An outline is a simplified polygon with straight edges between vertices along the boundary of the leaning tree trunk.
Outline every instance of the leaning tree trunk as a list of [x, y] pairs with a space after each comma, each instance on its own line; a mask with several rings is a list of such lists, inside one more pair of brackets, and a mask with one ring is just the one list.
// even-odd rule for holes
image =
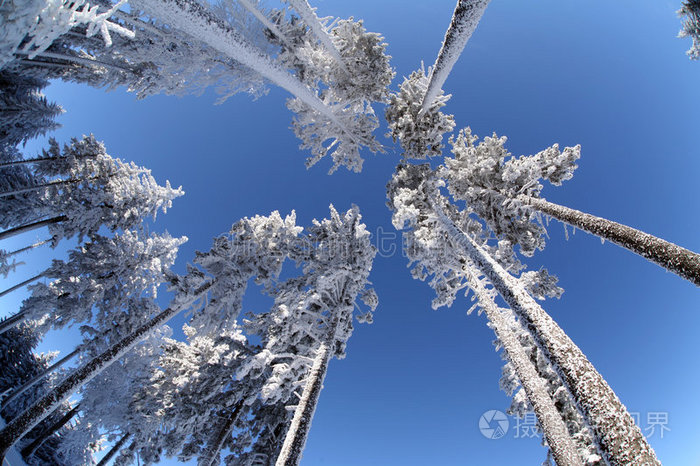
[[427, 111], [437, 96], [467, 43], [477, 26], [490, 0], [458, 0], [450, 25], [447, 31], [437, 58], [430, 75], [429, 84], [421, 106], [421, 113]]
[[0, 240], [8, 239], [8, 238], [46, 226], [48, 226], [64, 221], [68, 219], [68, 217], [64, 215], [60, 215], [49, 219], [42, 220], [16, 227], [0, 232]]
[[297, 466], [300, 462], [315, 411], [328, 367], [332, 354], [328, 344], [324, 341], [320, 346], [309, 374], [303, 391], [278, 458], [275, 464], [277, 466]]
[[476, 295], [479, 304], [486, 314], [498, 339], [502, 345], [533, 408], [553, 456], [557, 466], [581, 466], [582, 462], [565, 423], [548, 392], [544, 381], [537, 372], [532, 362], [521, 345], [503, 313], [512, 311], [499, 309], [487, 293], [480, 281], [474, 277], [470, 276], [469, 285]]
[[42, 273], [21, 282], [11, 287], [0, 292], [0, 297], [2, 297], [8, 294], [29, 284], [42, 278], [45, 275]]
[[122, 340], [94, 358], [82, 367], [74, 372], [31, 406], [15, 418], [0, 430], [0, 463], [4, 458], [8, 449], [40, 422], [52, 413], [60, 404], [68, 399], [84, 385], [127, 353], [159, 326], [164, 324], [177, 315], [195, 301], [213, 285], [215, 281], [209, 281], [200, 286], [194, 293], [177, 305], [163, 311]]
[[67, 362], [79, 353], [82, 348], [81, 345], [74, 350], [49, 367], [41, 371], [19, 387], [12, 391], [8, 398], [2, 401], [2, 409], [4, 410], [11, 402], [24, 393], [30, 388], [49, 374], [61, 367]]
[[430, 201], [435, 212], [453, 240], [461, 247], [474, 264], [490, 281], [509, 306], [523, 321], [538, 345], [557, 369], [581, 412], [589, 423], [607, 461], [614, 466], [638, 464], [649, 465], [660, 465], [653, 450], [620, 400], [592, 364], [566, 334], [514, 278], [468, 235], [462, 232], [459, 228], [442, 210], [440, 196], [433, 191]]
[[202, 459], [199, 463], [208, 466], [213, 466], [219, 463], [219, 453], [234, 427], [235, 423], [239, 417], [244, 404], [244, 400], [240, 400], [235, 406], [231, 413], [227, 417], [217, 430], [212, 442], [205, 451]]
[[128, 433], [121, 437], [107, 453], [103, 457], [95, 466], [104, 466], [117, 454], [119, 450], [126, 442], [132, 435]]
[[595, 235], [623, 247], [700, 286], [700, 255], [694, 252], [649, 234], [625, 225], [550, 202], [544, 199], [521, 195], [515, 198], [524, 204], [531, 206], [538, 211], [579, 229]]
[[24, 448], [22, 449], [21, 454], [23, 457], [27, 458], [35, 453], [35, 452], [49, 437], [55, 433], [73, 418], [78, 412], [80, 408], [80, 404], [78, 404], [70, 410], [54, 423], [41, 432], [37, 438]]

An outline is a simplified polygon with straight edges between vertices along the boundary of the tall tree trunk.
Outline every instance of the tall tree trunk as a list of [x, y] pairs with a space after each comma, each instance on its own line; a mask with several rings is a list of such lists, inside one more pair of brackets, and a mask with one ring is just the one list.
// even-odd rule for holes
[[119, 450], [124, 444], [132, 435], [128, 433], [123, 435], [103, 457], [97, 464], [96, 466], [104, 466], [117, 454]]
[[307, 377], [307, 381], [296, 409], [275, 466], [297, 466], [300, 461], [310, 429], [313, 417], [318, 401], [332, 353], [327, 342], [322, 342], [319, 348], [312, 367]]
[[439, 194], [434, 191], [430, 199], [433, 209], [453, 240], [459, 245], [474, 264], [490, 281], [511, 309], [523, 320], [536, 342], [558, 371], [585, 418], [589, 423], [607, 461], [612, 465], [629, 465], [633, 464], [660, 465], [653, 450], [622, 403], [592, 364], [564, 332], [515, 279], [468, 235], [462, 232], [459, 228], [443, 211]]
[[49, 367], [40, 372], [31, 378], [19, 387], [12, 391], [8, 398], [2, 401], [2, 405], [3, 409], [18, 397], [24, 393], [30, 388], [49, 374], [63, 366], [67, 362], [80, 353], [82, 347], [80, 346], [56, 362]]
[[122, 340], [91, 360], [82, 367], [76, 370], [49, 392], [0, 430], [0, 463], [4, 458], [7, 450], [17, 441], [60, 406], [60, 404], [68, 399], [85, 384], [127, 353], [154, 330], [161, 325], [166, 323], [202, 296], [213, 285], [215, 281], [208, 281], [195, 290], [186, 300], [182, 300], [176, 305], [163, 311]]
[[437, 58], [430, 75], [429, 85], [421, 105], [421, 114], [428, 110], [437, 97], [452, 69], [477, 26], [490, 0], [458, 0], [452, 18], [451, 23], [447, 31]]
[[582, 461], [578, 454], [577, 449], [561, 416], [547, 390], [545, 383], [539, 375], [502, 312], [512, 312], [499, 309], [488, 294], [480, 281], [470, 274], [469, 283], [477, 298], [479, 304], [484, 311], [498, 339], [502, 345], [533, 408], [553, 456], [557, 466], [582, 466]]
[[0, 297], [2, 297], [10, 293], [11, 292], [21, 288], [43, 277], [43, 273], [35, 276], [17, 284], [7, 289], [0, 292]]
[[28, 192], [34, 191], [40, 189], [54, 186], [58, 186], [77, 183], [88, 180], [93, 180], [97, 178], [95, 177], [84, 179], [79, 179], [57, 180], [28, 187], [0, 193], [0, 198], [7, 197]]
[[37, 438], [24, 448], [22, 449], [21, 454], [23, 457], [27, 458], [34, 454], [37, 449], [52, 435], [67, 423], [78, 413], [81, 404], [78, 404], [54, 423], [41, 432]]
[[228, 437], [233, 429], [235, 423], [239, 416], [244, 404], [244, 400], [242, 398], [235, 406], [231, 413], [227, 417], [225, 421], [218, 428], [212, 442], [205, 451], [203, 461], [200, 463], [209, 466], [213, 466], [219, 463], [219, 453]]
[[623, 247], [700, 286], [700, 255], [694, 252], [649, 234], [625, 225], [547, 201], [543, 199], [520, 195], [516, 199], [524, 204], [528, 205], [540, 212], [550, 216], [581, 230], [585, 231]]
[[52, 225], [68, 219], [67, 215], [61, 215], [55, 217], [38, 221], [9, 229], [2, 232], [0, 232], [0, 240], [8, 239], [8, 238], [46, 226]]
[[238, 3], [251, 13], [254, 16], [282, 42], [290, 51], [294, 50], [293, 44], [289, 42], [288, 38], [284, 35], [274, 23], [253, 4], [251, 0], [238, 0]]
[[286, 0], [297, 13], [327, 51], [346, 74], [350, 73], [339, 51], [335, 45], [332, 39], [309, 4], [307, 0]]
[[30, 250], [41, 246], [49, 242], [51, 240], [49, 239], [45, 240], [42, 240], [35, 243], [31, 245], [23, 247], [14, 251], [8, 252], [4, 254], [4, 257], [11, 257]]
[[21, 311], [0, 322], [0, 334], [4, 333], [10, 329], [15, 327], [23, 322], [27, 319], [26, 312]]

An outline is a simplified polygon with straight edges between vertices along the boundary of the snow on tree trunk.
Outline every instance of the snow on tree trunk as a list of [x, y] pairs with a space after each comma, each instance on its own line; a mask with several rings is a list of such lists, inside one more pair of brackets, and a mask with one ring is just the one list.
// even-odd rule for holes
[[80, 409], [80, 404], [78, 404], [60, 418], [56, 422], [49, 426], [37, 436], [37, 438], [21, 450], [21, 453], [23, 457], [27, 458], [34, 454], [49, 437], [55, 433], [73, 418], [77, 414]]
[[277, 466], [297, 466], [300, 462], [315, 411], [328, 367], [332, 354], [327, 344], [323, 341], [319, 348], [312, 367], [307, 378], [306, 383], [288, 431], [279, 456], [275, 464]]
[[0, 240], [8, 239], [14, 236], [40, 228], [58, 223], [64, 221], [68, 219], [68, 217], [64, 215], [60, 215], [55, 217], [35, 222], [6, 230], [0, 233]]
[[470, 287], [477, 297], [479, 304], [486, 314], [498, 339], [502, 345], [533, 408], [556, 463], [558, 466], [575, 465], [582, 465], [581, 459], [563, 420], [547, 390], [544, 380], [540, 377], [514, 332], [510, 328], [507, 320], [502, 312], [510, 312], [499, 309], [488, 295], [480, 281], [470, 276]]
[[309, 4], [307, 0], [286, 0], [299, 15], [303, 21], [310, 29], [323, 46], [325, 50], [329, 53], [344, 72], [350, 74], [339, 51], [325, 28], [316, 15], [314, 10]]
[[95, 466], [104, 466], [117, 454], [119, 450], [128, 440], [132, 436], [127, 433], [121, 437], [107, 453], [103, 457]]
[[243, 407], [244, 400], [239, 400], [230, 415], [228, 415], [225, 421], [216, 432], [216, 436], [211, 444], [200, 459], [199, 464], [207, 466], [214, 466], [219, 464], [219, 453], [223, 447], [223, 445], [233, 429]]
[[188, 299], [180, 301], [175, 305], [163, 311], [122, 340], [91, 360], [82, 367], [74, 372], [40, 399], [0, 430], [0, 460], [2, 460], [10, 447], [73, 395], [85, 384], [127, 353], [158, 327], [164, 324], [185, 309], [191, 303], [212, 287], [214, 281], [209, 281], [200, 286]]
[[490, 0], [458, 0], [453, 15], [451, 23], [447, 31], [437, 58], [432, 68], [429, 84], [421, 106], [423, 112], [427, 111], [432, 103], [438, 95], [448, 76], [478, 24]]
[[443, 211], [434, 190], [430, 200], [436, 214], [449, 233], [475, 265], [486, 276], [513, 311], [522, 319], [545, 354], [557, 369], [581, 411], [590, 425], [606, 459], [612, 465], [628, 465], [633, 464], [660, 465], [653, 450], [622, 403], [592, 364], [566, 334], [514, 278], [455, 224]]
[[63, 366], [67, 362], [78, 354], [80, 353], [81, 347], [79, 347], [49, 367], [40, 372], [12, 392], [7, 398], [2, 401], [3, 409], [11, 403], [15, 399], [42, 379], [47, 375]]
[[238, 0], [238, 3], [248, 11], [269, 30], [271, 31], [274, 36], [278, 39], [290, 50], [294, 50], [294, 47], [288, 39], [273, 22], [254, 5], [251, 0]]
[[543, 213], [563, 222], [623, 247], [700, 286], [700, 255], [675, 244], [628, 226], [541, 199], [528, 196], [520, 195], [516, 199]]
[[307, 105], [327, 118], [351, 137], [351, 133], [343, 128], [330, 107], [325, 104], [300, 81], [276, 64], [268, 57], [248, 43], [239, 33], [214, 16], [200, 4], [190, 0], [140, 0], [131, 2], [148, 13], [177, 29], [203, 42], [222, 53], [252, 69], [301, 100]]
[[0, 323], [0, 335], [15, 327], [26, 320], [27, 320], [27, 315], [23, 312], [19, 312], [1, 322]]

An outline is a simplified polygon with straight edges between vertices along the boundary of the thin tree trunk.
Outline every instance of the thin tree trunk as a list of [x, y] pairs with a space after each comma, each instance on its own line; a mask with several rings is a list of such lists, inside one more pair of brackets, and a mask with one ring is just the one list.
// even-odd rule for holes
[[60, 404], [68, 399], [84, 385], [116, 361], [122, 357], [159, 326], [164, 324], [177, 315], [195, 301], [213, 285], [215, 281], [209, 281], [200, 286], [188, 299], [178, 302], [178, 305], [166, 309], [133, 332], [128, 336], [91, 360], [81, 368], [75, 371], [53, 389], [15, 418], [0, 430], [0, 463], [4, 458], [7, 451], [10, 447], [40, 422], [52, 413]]
[[[29, 164], [40, 163], [48, 161], [59, 161], [62, 159], [68, 159], [64, 156], [54, 157], [56, 156], [48, 156], [46, 157], [40, 157], [25, 159], [17, 160], [8, 162], [0, 163], [0, 169], [10, 167]], [[81, 158], [94, 157], [94, 155], [84, 155], [82, 156], [78, 155], [74, 158]]]
[[564, 421], [548, 392], [544, 381], [539, 375], [502, 312], [513, 312], [499, 309], [488, 294], [481, 282], [470, 273], [469, 284], [476, 296], [479, 304], [484, 311], [498, 339], [502, 345], [533, 408], [553, 456], [557, 466], [581, 466], [582, 462]]
[[0, 240], [7, 239], [14, 236], [40, 228], [51, 225], [67, 220], [69, 218], [65, 215], [62, 215], [47, 219], [42, 220], [16, 227], [0, 232]]
[[585, 231], [623, 247], [700, 286], [700, 255], [694, 252], [649, 234], [625, 225], [547, 201], [543, 199], [520, 195], [517, 200], [532, 207], [538, 211], [579, 229]]
[[269, 18], [259, 10], [256, 7], [250, 0], [238, 0], [238, 3], [251, 13], [257, 19], [279, 39], [290, 51], [295, 49], [294, 48], [287, 38], [271, 20], [270, 22]]
[[38, 189], [55, 186], [78, 183], [78, 182], [92, 180], [97, 179], [94, 177], [84, 179], [79, 179], [57, 180], [28, 187], [10, 191], [0, 193], [0, 198], [7, 197], [28, 192], [34, 191]]
[[[62, 60], [71, 63], [84, 66], [94, 66], [103, 67], [115, 71], [133, 73], [133, 70], [126, 67], [121, 66], [100, 61], [97, 60], [50, 52], [42, 52], [35, 55], [35, 57]], [[25, 55], [28, 56], [30, 52], [16, 51], [15, 54]], [[34, 58], [27, 57], [26, 60], [31, 63], [34, 62]]]
[[538, 345], [556, 368], [585, 418], [589, 423], [607, 461], [612, 465], [660, 465], [653, 450], [622, 403], [592, 364], [566, 334], [514, 278], [468, 235], [462, 232], [456, 224], [443, 212], [438, 193], [432, 192], [430, 201], [435, 212], [453, 240], [459, 245], [474, 264], [490, 281], [509, 306], [524, 322]]
[[119, 450], [124, 444], [132, 435], [128, 433], [121, 437], [119, 441], [117, 441], [104, 457], [98, 462], [96, 466], [105, 466], [116, 454]]
[[339, 51], [325, 28], [320, 22], [314, 10], [309, 4], [307, 0], [286, 0], [298, 14], [302, 20], [309, 28], [323, 46], [325, 50], [329, 53], [344, 72], [349, 75], [348, 69]]
[[315, 411], [328, 367], [329, 362], [332, 355], [328, 344], [324, 341], [319, 348], [302, 394], [283, 444], [275, 466], [297, 466], [300, 462]]
[[78, 413], [81, 404], [78, 404], [57, 421], [46, 429], [40, 433], [38, 437], [27, 446], [21, 450], [21, 455], [25, 458], [27, 458], [34, 454], [37, 449], [52, 435], [55, 433], [68, 422]]
[[11, 257], [27, 251], [41, 246], [49, 242], [51, 240], [49, 239], [45, 240], [39, 241], [33, 244], [19, 249], [5, 254], [5, 257]]
[[42, 273], [35, 276], [15, 285], [1, 292], [0, 293], [0, 297], [2, 297], [10, 293], [11, 292], [21, 288], [43, 277], [44, 273]]
[[451, 23], [447, 31], [437, 58], [430, 75], [429, 84], [421, 106], [421, 114], [428, 110], [435, 100], [443, 86], [452, 69], [477, 26], [490, 0], [458, 0], [452, 18]]
[[206, 450], [203, 464], [210, 466], [218, 465], [219, 453], [228, 437], [233, 429], [235, 423], [239, 416], [244, 404], [244, 400], [240, 400], [235, 406], [233, 410], [223, 423], [219, 427], [217, 430], [213, 441]]
[[12, 316], [0, 322], [0, 334], [4, 333], [12, 328], [13, 328], [25, 321], [27, 318], [25, 312], [21, 311]]
[[14, 400], [25, 392], [30, 388], [49, 374], [63, 366], [67, 362], [81, 352], [82, 346], [78, 346], [76, 349], [36, 375], [31, 378], [18, 388], [11, 392], [7, 399], [2, 400], [3, 409], [8, 406]]

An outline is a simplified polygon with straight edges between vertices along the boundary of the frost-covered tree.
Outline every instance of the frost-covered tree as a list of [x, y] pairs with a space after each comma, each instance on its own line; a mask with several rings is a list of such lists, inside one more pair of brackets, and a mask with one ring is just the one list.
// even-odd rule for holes
[[172, 204], [173, 199], [182, 195], [182, 190], [172, 188], [168, 182], [163, 186], [158, 185], [149, 170], [113, 158], [106, 153], [104, 145], [91, 136], [87, 136], [80, 140], [75, 139], [61, 150], [57, 142], [53, 139], [41, 162], [34, 164], [33, 179], [26, 188], [16, 189], [0, 193], [3, 200], [0, 210], [2, 217], [0, 226], [8, 229], [0, 233], [0, 240], [47, 225], [54, 245], [64, 238], [94, 236], [102, 225], [114, 231], [133, 227], [149, 216], [155, 218], [159, 210], [166, 211]]
[[696, 60], [700, 59], [700, 1], [696, 0], [684, 0], [678, 14], [683, 20], [682, 28], [679, 34], [679, 37], [690, 37], [692, 40], [692, 46], [687, 52], [688, 56], [692, 59]]
[[[71, 324], [92, 322], [97, 334], [108, 331], [117, 324], [127, 324], [117, 320], [117, 312], [127, 304], [127, 300], [144, 295], [156, 297], [158, 285], [166, 280], [166, 276], [176, 257], [179, 246], [185, 242], [186, 238], [173, 238], [169, 234], [145, 236], [136, 231], [128, 230], [112, 237], [98, 235], [91, 241], [69, 252], [68, 261], [57, 260], [41, 275], [51, 281], [47, 283], [38, 283], [30, 286], [31, 294], [24, 302], [18, 314], [0, 326], [0, 332], [6, 331], [7, 327], [29, 320], [36, 320], [36, 330], [40, 335], [52, 328], [57, 329]], [[134, 314], [126, 312], [127, 317]]]
[[633, 228], [547, 201], [540, 196], [543, 179], [556, 186], [572, 177], [580, 154], [580, 146], [568, 147], [561, 152], [556, 144], [534, 155], [514, 157], [505, 148], [506, 138], [495, 136], [485, 138], [477, 144], [477, 137], [467, 128], [451, 141], [454, 157], [446, 158], [442, 174], [447, 181], [450, 192], [456, 200], [465, 200], [470, 209], [483, 219], [495, 234], [519, 245], [523, 254], [530, 255], [536, 250], [544, 247], [546, 229], [541, 218], [542, 214], [555, 218], [572, 226], [624, 247], [700, 286], [700, 255], [669, 242]]
[[439, 187], [444, 184], [427, 165], [419, 166], [401, 166], [389, 186], [390, 207], [397, 211], [394, 217], [395, 226], [400, 227], [406, 223], [428, 222], [442, 230], [450, 248], [455, 248], [470, 260], [479, 272], [485, 276], [516, 315], [530, 331], [538, 346], [560, 374], [576, 405], [592, 428], [596, 440], [607, 460], [613, 464], [628, 464], [636, 462], [647, 464], [659, 464], [654, 452], [622, 403], [595, 368], [580, 350], [542, 308], [528, 292], [524, 283], [520, 282], [503, 267], [496, 258], [474, 239], [470, 233], [474, 222], [466, 222], [466, 232], [457, 222], [470, 212], [459, 212], [439, 193]]
[[403, 156], [410, 159], [424, 159], [428, 157], [442, 155], [443, 135], [452, 131], [455, 125], [454, 119], [452, 115], [442, 113], [440, 109], [445, 105], [450, 96], [445, 94], [440, 90], [426, 110], [422, 109], [422, 99], [426, 92], [429, 80], [422, 65], [420, 70], [412, 72], [410, 76], [403, 81], [398, 92], [390, 95], [385, 115], [390, 131], [387, 136], [391, 136], [395, 143], [398, 140], [403, 150]]

